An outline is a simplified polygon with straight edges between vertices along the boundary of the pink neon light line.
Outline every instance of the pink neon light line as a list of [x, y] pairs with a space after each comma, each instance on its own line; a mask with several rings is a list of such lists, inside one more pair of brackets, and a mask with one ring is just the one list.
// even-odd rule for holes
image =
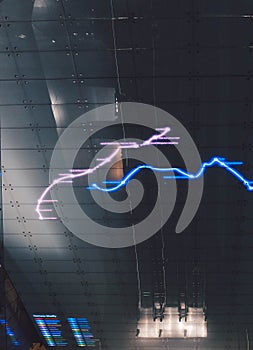
[[180, 139], [180, 137], [169, 137], [165, 136], [167, 137], [162, 137], [158, 139], [165, 140], [178, 139]]
[[[82, 172], [86, 171], [87, 170], [89, 169], [70, 169], [69, 171], [73, 173]], [[67, 175], [69, 175], [68, 173]]]
[[164, 127], [166, 128], [160, 128], [155, 130], [160, 131], [162, 132], [160, 134], [151, 136], [148, 140], [144, 141], [140, 146], [145, 146], [150, 145], [153, 141], [158, 140], [162, 137], [164, 137], [169, 131], [170, 133], [171, 128], [169, 127]]
[[[119, 142], [120, 145], [131, 145], [136, 144], [137, 146], [137, 143], [135, 142]], [[115, 142], [101, 142], [100, 145], [115, 145]]]
[[[138, 148], [154, 144], [178, 144], [175, 142], [160, 142], [157, 140], [161, 140], [171, 129], [169, 126], [164, 128], [157, 128], [156, 131], [160, 131], [161, 133], [157, 135], [154, 135], [147, 140], [142, 143], [138, 145], [136, 142], [122, 143], [117, 148], [108, 158], [100, 159], [100, 163], [94, 167], [89, 169], [71, 169], [69, 174], [61, 174], [60, 178], [55, 179], [43, 192], [39, 199], [38, 198], [36, 209], [35, 209], [39, 216], [39, 220], [56, 220], [58, 217], [44, 217], [41, 213], [46, 211], [40, 208], [43, 203], [51, 203], [58, 202], [58, 200], [50, 200], [44, 199], [46, 196], [55, 185], [61, 183], [67, 183], [65, 182], [73, 183], [72, 179], [84, 176], [92, 173], [103, 166], [111, 162], [114, 157], [116, 156], [120, 149], [127, 148]], [[115, 145], [115, 143], [102, 142], [101, 145], [111, 145], [109, 144]]]
[[128, 145], [122, 146], [119, 147], [122, 149], [133, 149], [131, 148], [135, 149], [139, 148], [139, 145], [137, 144], [135, 145], [130, 145], [126, 146]]
[[150, 145], [171, 145], [178, 144], [178, 142], [154, 142], [150, 143]]
[[104, 146], [107, 145], [115, 145], [115, 142], [102, 142], [99, 144]]
[[[74, 174], [70, 174], [64, 177], [58, 178], [53, 181], [44, 191], [38, 200], [37, 203], [36, 209], [35, 209], [39, 216], [39, 219], [42, 220], [49, 219], [49, 218], [45, 218], [41, 213], [40, 207], [43, 202], [57, 202], [57, 200], [46, 200], [44, 199], [45, 197], [56, 184], [60, 183], [65, 180], [81, 177], [88, 174], [92, 173], [98, 169], [102, 166], [110, 162], [116, 155], [119, 151], [119, 149], [116, 149], [112, 154], [99, 164], [93, 168], [92, 169], [88, 169], [81, 173]], [[58, 218], [50, 218], [52, 220]]]

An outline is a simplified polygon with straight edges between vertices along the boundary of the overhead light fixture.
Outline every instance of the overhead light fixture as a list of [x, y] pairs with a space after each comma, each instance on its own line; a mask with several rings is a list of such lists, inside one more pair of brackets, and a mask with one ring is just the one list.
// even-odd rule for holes
[[207, 324], [204, 313], [202, 308], [195, 308], [189, 307], [188, 309], [187, 322], [184, 318], [179, 321], [178, 314], [178, 307], [164, 307], [164, 316], [162, 324], [158, 318], [153, 321], [153, 308], [149, 307], [150, 308], [140, 308], [140, 315], [137, 326], [139, 330], [139, 337], [142, 338], [183, 338], [207, 338]]

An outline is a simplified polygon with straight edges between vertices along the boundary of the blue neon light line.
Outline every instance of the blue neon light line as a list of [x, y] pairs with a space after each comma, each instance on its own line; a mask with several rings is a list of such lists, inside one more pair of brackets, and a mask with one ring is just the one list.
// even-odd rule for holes
[[138, 173], [143, 169], [147, 169], [151, 170], [155, 172], [167, 173], [172, 172], [176, 174], [176, 175], [167, 176], [163, 176], [164, 179], [185, 179], [192, 180], [197, 179], [202, 176], [203, 176], [207, 168], [210, 168], [216, 165], [217, 166], [224, 169], [231, 174], [244, 185], [245, 188], [249, 191], [253, 191], [253, 181], [246, 178], [238, 171], [230, 166], [241, 165], [244, 163], [242, 162], [227, 162], [225, 158], [218, 157], [214, 157], [208, 162], [204, 162], [201, 167], [197, 173], [189, 173], [179, 168], [157, 168], [150, 165], [142, 165], [138, 166], [130, 171], [117, 185], [109, 188], [104, 188], [95, 183], [91, 184], [91, 186], [86, 188], [89, 190], [98, 190], [104, 192], [114, 192], [127, 185], [128, 182]]

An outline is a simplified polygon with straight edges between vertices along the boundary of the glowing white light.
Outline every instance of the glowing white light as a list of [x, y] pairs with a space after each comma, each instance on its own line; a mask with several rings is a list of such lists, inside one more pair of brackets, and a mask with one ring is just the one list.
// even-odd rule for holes
[[163, 322], [157, 319], [153, 322], [153, 312], [152, 308], [140, 308], [140, 317], [137, 328], [140, 330], [138, 337], [141, 338], [155, 338], [159, 337], [164, 338], [203, 338], [207, 337], [207, 323], [204, 316], [203, 310], [200, 308], [189, 308], [187, 319], [187, 321], [183, 320], [179, 321], [178, 312], [177, 307], [166, 307], [165, 310]]

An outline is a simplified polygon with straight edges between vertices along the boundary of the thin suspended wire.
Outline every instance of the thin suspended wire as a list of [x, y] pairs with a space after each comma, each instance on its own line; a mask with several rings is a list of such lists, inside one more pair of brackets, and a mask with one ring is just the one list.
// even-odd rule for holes
[[[164, 301], [166, 306], [167, 296], [166, 273], [165, 254], [165, 243], [163, 229], [163, 211], [160, 204], [160, 209], [161, 223], [160, 227], [162, 246], [162, 267], [163, 277], [164, 295], [165, 299]], [[153, 31], [152, 36], [152, 83], [153, 103], [156, 108], [156, 89], [155, 85], [156, 79], [156, 63], [155, 42], [155, 34]], [[159, 203], [161, 203], [161, 197], [159, 187], [158, 185], [158, 193]], [[157, 111], [154, 107], [154, 111], [156, 123], [157, 127]], [[153, 8], [153, 2], [152, 0], [151, 5]]]
[[132, 225], [133, 229], [133, 235], [134, 247], [136, 262], [136, 271], [137, 277], [138, 295], [138, 304], [139, 310], [141, 307], [141, 295], [142, 297], [141, 282], [140, 273], [139, 262], [137, 249], [136, 240], [136, 234], [134, 225]]
[[110, 0], [111, 14], [112, 19], [111, 21], [112, 33], [113, 37], [114, 53], [116, 69], [117, 78], [117, 82], [119, 94], [122, 94], [121, 84], [120, 80], [119, 67], [117, 53], [117, 46], [116, 37], [115, 24], [114, 9], [113, 4], [113, 0]]
[[[110, 0], [111, 16], [111, 22], [113, 41], [113, 45], [116, 70], [117, 80], [117, 85], [119, 94], [122, 95], [122, 91], [120, 79], [119, 64], [118, 62], [117, 47], [116, 33], [115, 26], [115, 18], [114, 11], [113, 0]], [[126, 134], [124, 124], [123, 113], [122, 108], [120, 103], [119, 106], [122, 128], [123, 135], [123, 139], [126, 140]], [[128, 167], [128, 163], [127, 150], [125, 150], [126, 158], [126, 164]]]
[[[140, 310], [141, 306], [141, 298], [142, 294], [141, 285], [140, 268], [137, 248], [136, 239], [136, 233], [135, 226], [136, 225], [132, 224], [132, 228], [133, 236], [132, 234], [134, 247], [136, 266], [137, 285], [138, 291], [138, 307]], [[129, 200], [130, 210], [131, 214], [133, 213], [133, 209], [131, 199], [130, 194], [126, 188], [126, 190]]]

